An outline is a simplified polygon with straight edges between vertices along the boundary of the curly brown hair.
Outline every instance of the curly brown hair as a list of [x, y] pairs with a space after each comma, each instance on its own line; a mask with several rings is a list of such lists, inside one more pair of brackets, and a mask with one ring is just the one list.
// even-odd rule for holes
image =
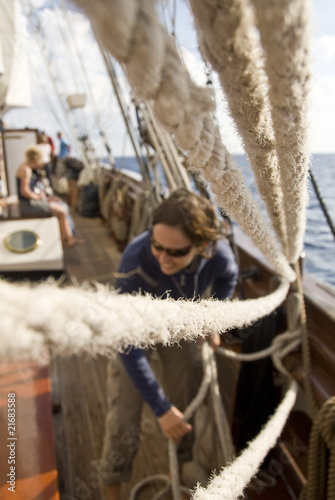
[[214, 243], [218, 240], [222, 238], [221, 226], [211, 202], [202, 196], [189, 191], [185, 188], [179, 188], [173, 192], [170, 196], [156, 207], [153, 214], [153, 225], [160, 223], [173, 227], [178, 227], [191, 240], [194, 245], [199, 245], [205, 242], [210, 242]]

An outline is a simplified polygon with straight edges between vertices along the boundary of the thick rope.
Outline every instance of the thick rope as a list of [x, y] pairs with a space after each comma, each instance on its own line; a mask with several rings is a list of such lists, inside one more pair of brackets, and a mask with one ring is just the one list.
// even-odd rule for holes
[[303, 246], [303, 240], [305, 228], [305, 211], [307, 203], [307, 179], [310, 153], [307, 146], [308, 142], [308, 99], [310, 75], [309, 65], [310, 43], [310, 28], [309, 24], [311, 4], [309, 0], [252, 0], [254, 7], [266, 58], [266, 70], [269, 82], [269, 93], [271, 105], [271, 109], [281, 175], [287, 228], [289, 241], [288, 254], [289, 261], [293, 263], [299, 259]]
[[335, 396], [324, 403], [320, 409], [314, 420], [309, 443], [308, 472], [308, 480], [304, 498], [308, 500], [335, 500]]
[[210, 388], [213, 404], [214, 414], [218, 435], [218, 439], [222, 455], [223, 462], [227, 464], [233, 460], [234, 456], [234, 447], [231, 433], [226, 413], [223, 406], [219, 387], [217, 367], [213, 351], [211, 349], [210, 356], [210, 363], [212, 375], [211, 380]]
[[234, 351], [221, 347], [217, 348], [216, 352], [221, 355], [238, 361], [250, 362], [262, 359], [275, 354], [279, 351], [282, 351], [283, 347], [291, 344], [291, 341], [298, 341], [298, 345], [301, 341], [301, 334], [300, 330], [293, 332], [285, 332], [281, 334], [276, 336], [273, 340], [270, 346], [266, 348], [256, 352], [250, 353], [238, 353]]
[[[202, 356], [203, 376], [201, 384], [196, 395], [184, 412], [184, 419], [187, 423], [191, 418], [206, 396], [211, 383], [212, 374], [211, 357], [211, 349], [206, 341], [202, 346]], [[171, 485], [173, 500], [179, 500], [180, 496], [179, 468], [176, 448], [176, 444], [169, 440], [168, 444], [169, 460], [169, 468], [171, 475]]]
[[236, 458], [233, 463], [223, 469], [221, 473], [213, 478], [206, 489], [198, 487], [192, 497], [195, 500], [238, 500], [247, 486], [251, 479], [257, 472], [260, 465], [270, 450], [275, 444], [281, 432], [291, 410], [295, 402], [298, 389], [297, 383], [292, 380], [290, 386], [284, 398], [274, 414], [260, 433], [248, 446], [239, 457]]
[[53, 284], [45, 283], [32, 287], [27, 284], [15, 285], [0, 281], [0, 298], [1, 336], [0, 358], [17, 358], [21, 356], [38, 357], [45, 346], [51, 347], [60, 355], [87, 353], [94, 356], [98, 354], [108, 355], [117, 350], [123, 350], [129, 345], [148, 347], [160, 342], [166, 345], [177, 342], [183, 338], [191, 339], [246, 326], [275, 310], [285, 299], [289, 285], [283, 282], [277, 290], [266, 297], [244, 301], [226, 301], [212, 300], [192, 301], [167, 299], [163, 300], [156, 300], [150, 295], [145, 296], [121, 295], [103, 285], [97, 285], [96, 289], [71, 287], [60, 289]]
[[303, 285], [301, 272], [298, 263], [295, 264], [295, 269], [297, 277], [297, 281], [296, 283], [298, 296], [300, 303], [301, 324], [302, 340], [302, 354], [304, 370], [304, 387], [306, 392], [307, 400], [309, 404], [311, 413], [314, 415], [318, 410], [319, 405], [316, 400], [313, 388], [311, 376], [311, 359], [310, 346], [308, 334], [307, 323], [307, 316], [304, 297], [303, 290]]
[[95, 26], [107, 49], [115, 57], [125, 66], [130, 84], [139, 97], [153, 101], [156, 118], [169, 132], [173, 133], [179, 146], [189, 154], [190, 161], [211, 184], [219, 205], [238, 223], [260, 249], [279, 274], [290, 281], [294, 280], [294, 275], [266, 223], [250, 193], [244, 184], [242, 174], [235, 166], [230, 156], [221, 141], [212, 116], [214, 104], [210, 90], [197, 87], [191, 80], [181, 61], [177, 50], [171, 38], [158, 21], [153, 0], [129, 0], [125, 2], [108, 0], [101, 0], [94, 2], [87, 0], [75, 0], [76, 4], [83, 8]]
[[[187, 423], [192, 417], [205, 398], [210, 388], [214, 403], [215, 421], [218, 433], [221, 450], [224, 463], [232, 460], [234, 451], [231, 434], [229, 428], [226, 415], [223, 407], [219, 390], [215, 360], [213, 351], [206, 341], [202, 346], [202, 356], [203, 376], [201, 384], [196, 395], [184, 412], [184, 419]], [[131, 491], [130, 500], [135, 500], [138, 493], [142, 488], [153, 482], [162, 481], [166, 483], [165, 487], [151, 500], [160, 498], [171, 489], [173, 500], [179, 500], [181, 491], [185, 491], [185, 493], [189, 493], [188, 489], [180, 485], [179, 472], [179, 468], [176, 444], [169, 440], [168, 443], [169, 467], [171, 478], [163, 475], [152, 475], [139, 482]]]
[[274, 136], [268, 99], [266, 92], [266, 78], [263, 65], [263, 55], [253, 23], [253, 13], [244, 0], [216, 1], [191, 0], [190, 4], [195, 18], [199, 44], [205, 57], [217, 72], [229, 106], [230, 113], [234, 120], [240, 135], [243, 141], [250, 165], [254, 172], [258, 190], [266, 205], [273, 226], [285, 249], [287, 238], [283, 206], [283, 201]]

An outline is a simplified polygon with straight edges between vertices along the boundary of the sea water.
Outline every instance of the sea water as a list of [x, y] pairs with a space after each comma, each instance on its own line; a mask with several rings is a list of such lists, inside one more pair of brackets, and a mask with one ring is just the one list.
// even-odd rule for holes
[[[306, 254], [306, 270], [322, 281], [331, 284], [335, 289], [335, 238], [332, 233], [326, 218], [321, 208], [313, 187], [309, 179], [309, 201], [307, 211], [307, 224], [304, 241], [304, 245]], [[315, 154], [312, 158], [312, 167], [314, 176], [319, 186], [325, 204], [334, 227], [335, 225], [335, 154]]]
[[[309, 196], [306, 217], [306, 228], [304, 240], [304, 250], [305, 256], [304, 265], [304, 269], [320, 281], [329, 284], [335, 289], [335, 239], [330, 229], [325, 216], [321, 208], [310, 179], [309, 178], [307, 187]], [[335, 226], [335, 153], [333, 154], [316, 154], [312, 155], [312, 168], [314, 176], [317, 182], [330, 216]], [[254, 186], [253, 177], [250, 171], [247, 159], [244, 155], [233, 155], [236, 164], [241, 170], [245, 179], [246, 184], [252, 191], [257, 198], [257, 193]], [[116, 157], [115, 159], [117, 168], [125, 168], [134, 171], [139, 171], [137, 161], [135, 157]]]

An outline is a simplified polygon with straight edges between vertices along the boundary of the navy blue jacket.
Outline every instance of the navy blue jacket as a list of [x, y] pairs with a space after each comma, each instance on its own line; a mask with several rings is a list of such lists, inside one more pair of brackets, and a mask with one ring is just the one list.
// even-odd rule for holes
[[[188, 267], [173, 275], [166, 275], [161, 271], [157, 259], [152, 255], [150, 241], [151, 230], [148, 230], [132, 240], [125, 249], [119, 268], [120, 273], [128, 273], [128, 277], [117, 278], [117, 287], [120, 293], [149, 293], [155, 297], [164, 299], [168, 295], [176, 300], [182, 297], [191, 299], [200, 298], [210, 285], [212, 297], [222, 300], [231, 297], [237, 283], [238, 268], [229, 243], [224, 239], [217, 242], [215, 254], [210, 258], [196, 257]], [[171, 404], [167, 399], [156, 381], [142, 349], [129, 349], [126, 354], [120, 354], [123, 363], [129, 375], [145, 401], [150, 405], [155, 415], [159, 417], [169, 410]]]

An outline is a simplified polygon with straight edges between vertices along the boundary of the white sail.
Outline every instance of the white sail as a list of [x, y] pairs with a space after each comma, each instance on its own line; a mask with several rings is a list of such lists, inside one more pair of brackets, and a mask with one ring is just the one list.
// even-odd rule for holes
[[20, 13], [19, 0], [0, 0], [0, 116], [13, 107], [27, 107], [31, 106], [31, 92], [26, 49], [26, 41], [20, 26]]

